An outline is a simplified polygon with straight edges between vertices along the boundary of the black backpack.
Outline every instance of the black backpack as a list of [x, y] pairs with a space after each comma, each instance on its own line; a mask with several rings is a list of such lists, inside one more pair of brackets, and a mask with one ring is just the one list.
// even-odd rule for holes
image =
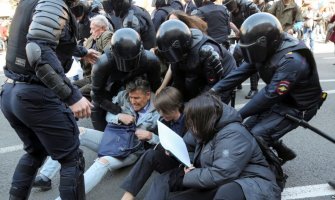
[[283, 170], [281, 166], [282, 162], [280, 158], [272, 151], [264, 140], [264, 139], [258, 136], [254, 136], [264, 156], [268, 163], [271, 170], [272, 170], [276, 177], [276, 179], [277, 185], [281, 188], [282, 192], [284, 188], [286, 183], [286, 179], [289, 177], [283, 172]]

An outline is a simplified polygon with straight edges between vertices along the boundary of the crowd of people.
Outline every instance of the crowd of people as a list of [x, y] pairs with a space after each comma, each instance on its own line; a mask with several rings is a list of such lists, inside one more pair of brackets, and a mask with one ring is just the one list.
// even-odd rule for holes
[[[325, 99], [323, 94], [313, 53], [313, 33], [318, 32], [323, 39], [325, 27], [323, 13], [314, 14], [310, 6], [304, 11], [292, 0], [279, 0], [270, 4], [265, 0], [224, 0], [221, 5], [212, 0], [153, 0], [152, 5], [155, 9], [150, 15], [148, 11], [129, 0], [78, 1], [74, 0], [34, 0], [20, 1], [13, 18], [7, 48], [5, 72], [7, 79], [1, 90], [1, 110], [24, 144], [25, 153], [20, 159], [15, 170], [10, 190], [10, 200], [21, 200], [28, 199], [32, 186], [50, 191], [52, 179], [60, 168], [59, 200], [82, 200], [103, 178], [106, 172], [135, 164], [120, 187], [125, 190], [122, 200], [133, 200], [155, 170], [158, 174], [146, 194], [146, 200], [170, 199], [174, 200], [199, 199], [280, 200], [286, 176], [278, 172], [264, 150], [270, 147], [275, 159], [280, 161], [279, 167], [298, 156], [279, 139], [299, 125], [287, 118], [287, 114], [309, 122], [314, 117]], [[164, 150], [159, 140], [157, 120], [170, 128], [184, 140], [192, 163], [191, 167], [184, 168], [174, 156]], [[126, 138], [111, 139], [110, 130], [120, 129], [136, 136], [126, 154], [116, 155], [108, 141], [117, 142]], [[246, 98], [251, 100], [239, 111], [228, 105], [234, 98], [235, 92], [248, 77], [251, 83], [250, 91]], [[84, 75], [83, 79], [72, 82], [64, 75], [71, 68], [73, 56], [81, 59]], [[85, 146], [97, 153], [97, 160], [85, 171], [85, 160], [80, 146]], [[94, 128], [78, 127], [76, 120], [90, 117]], [[267, 84], [263, 89], [258, 88], [259, 78]]]

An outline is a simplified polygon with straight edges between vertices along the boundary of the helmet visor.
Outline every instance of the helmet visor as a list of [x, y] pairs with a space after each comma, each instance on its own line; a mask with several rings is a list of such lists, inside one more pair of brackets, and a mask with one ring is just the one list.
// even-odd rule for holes
[[184, 54], [182, 50], [180, 48], [176, 48], [170, 47], [168, 49], [164, 50], [158, 49], [159, 54], [165, 58], [167, 63], [176, 63], [182, 60]]
[[114, 56], [115, 62], [116, 60], [117, 68], [118, 70], [124, 72], [130, 72], [138, 68], [139, 67], [140, 59], [141, 56], [139, 55], [142, 53], [139, 53], [139, 54], [132, 58], [123, 58], [119, 56], [115, 55]]
[[265, 61], [267, 56], [267, 43], [266, 38], [267, 37], [263, 36], [259, 38], [254, 42], [249, 44], [243, 44], [242, 40], [241, 42], [240, 40], [239, 45], [242, 51], [244, 58], [246, 62], [252, 64], [257, 63], [261, 63]]

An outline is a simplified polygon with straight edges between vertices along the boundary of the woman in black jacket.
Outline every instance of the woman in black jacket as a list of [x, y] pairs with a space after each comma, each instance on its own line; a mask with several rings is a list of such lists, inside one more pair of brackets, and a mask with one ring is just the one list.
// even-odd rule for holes
[[204, 94], [193, 99], [187, 104], [184, 111], [186, 126], [197, 140], [197, 144], [193, 162], [193, 167], [185, 169], [172, 170], [161, 175], [155, 179], [145, 199], [168, 199], [179, 200], [190, 199], [194, 200], [199, 199], [266, 200], [275, 200], [280, 199], [281, 190], [276, 183], [275, 176], [269, 168], [260, 148], [254, 138], [242, 124], [242, 120], [237, 111], [223, 103], [216, 97], [209, 94]]

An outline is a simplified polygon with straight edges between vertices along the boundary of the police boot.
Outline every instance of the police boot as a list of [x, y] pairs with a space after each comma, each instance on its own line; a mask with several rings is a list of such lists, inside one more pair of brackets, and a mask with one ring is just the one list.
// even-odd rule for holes
[[244, 97], [247, 99], [252, 99], [254, 95], [255, 96], [258, 92], [258, 82], [259, 78], [258, 73], [253, 74], [250, 78], [250, 90], [247, 96]]
[[273, 143], [273, 147], [276, 151], [278, 155], [278, 157], [282, 159], [282, 166], [286, 162], [290, 160], [292, 160], [296, 157], [296, 153], [291, 149], [286, 146], [283, 142], [284, 141], [280, 140]]
[[9, 199], [10, 200], [26, 200], [26, 198], [20, 197], [15, 196], [10, 194]]
[[252, 99], [258, 92], [258, 90], [250, 90], [249, 92], [245, 97], [245, 99]]
[[335, 189], [335, 181], [329, 181], [328, 183], [331, 187]]

